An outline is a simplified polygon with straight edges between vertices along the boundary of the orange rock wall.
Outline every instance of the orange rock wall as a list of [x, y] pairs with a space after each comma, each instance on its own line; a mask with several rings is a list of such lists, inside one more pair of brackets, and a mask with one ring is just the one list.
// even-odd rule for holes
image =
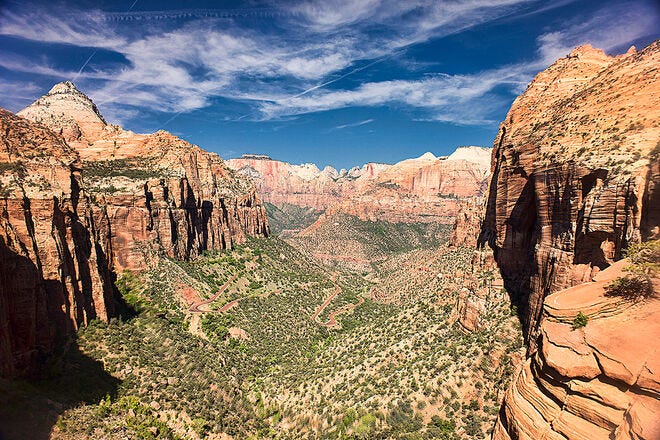
[[429, 222], [452, 223], [455, 215], [459, 200], [483, 195], [486, 190], [489, 172], [487, 162], [482, 161], [484, 154], [489, 150], [477, 147], [461, 147], [462, 157], [437, 158], [429, 153], [419, 158], [405, 160], [393, 165], [368, 163], [362, 167], [338, 172], [330, 167], [321, 170], [310, 164], [298, 166], [265, 158], [241, 158], [228, 161], [229, 166], [240, 173], [254, 178], [260, 197], [265, 201], [278, 205], [286, 203], [314, 208], [318, 210], [328, 210], [328, 214], [340, 213], [354, 215], [363, 220], [383, 220], [391, 222]]
[[[615, 263], [629, 244], [658, 236], [658, 144], [660, 137], [660, 80], [660, 43], [656, 42], [639, 53], [632, 51], [615, 58], [590, 47], [580, 47], [539, 74], [513, 105], [499, 131], [492, 157], [492, 177], [479, 244], [489, 243], [513, 301], [518, 306], [529, 347], [528, 358], [507, 392], [494, 432], [493, 439], [659, 439], [660, 385], [657, 377], [660, 366], [657, 351], [651, 347], [660, 334], [660, 303], [656, 298], [636, 304], [604, 297], [604, 286], [621, 274], [621, 263]], [[580, 310], [590, 318], [583, 329], [573, 329], [571, 324]]]
[[91, 100], [66, 81], [57, 85], [48, 93], [20, 113], [26, 120], [0, 108], [0, 290], [0, 376], [34, 373], [62, 339], [93, 318], [108, 320], [115, 310], [114, 275], [125, 269], [139, 270], [148, 267], [163, 255], [179, 259], [193, 258], [205, 250], [229, 248], [251, 236], [268, 236], [267, 218], [253, 183], [229, 170], [219, 156], [205, 151], [165, 132], [140, 135], [106, 124]]
[[112, 248], [106, 232], [107, 216], [94, 217], [94, 208], [81, 188], [80, 164], [74, 151], [70, 149], [62, 139], [46, 129], [0, 109], [0, 130], [4, 147], [0, 152], [0, 163], [13, 165], [21, 169], [4, 170], [1, 175], [2, 191], [0, 199], [0, 374], [7, 375], [32, 372], [34, 366], [51, 352], [57, 339], [95, 318], [106, 320], [114, 313], [113, 278], [108, 262], [112, 254]]
[[[659, 71], [655, 68], [660, 60], [659, 44], [655, 43], [643, 51], [615, 58], [589, 47], [578, 48], [567, 57], [559, 60], [535, 78], [524, 94], [517, 98], [499, 130], [492, 156], [492, 178], [480, 241], [488, 243], [493, 249], [507, 287], [520, 310], [526, 336], [533, 350], [538, 331], [543, 299], [550, 293], [588, 280], [597, 272], [621, 257], [621, 252], [629, 243], [638, 241], [646, 230], [657, 228], [658, 216], [652, 201], [658, 198], [650, 172], [657, 169], [657, 144], [660, 137], [658, 96], [660, 92]], [[655, 214], [643, 216], [646, 211]]]

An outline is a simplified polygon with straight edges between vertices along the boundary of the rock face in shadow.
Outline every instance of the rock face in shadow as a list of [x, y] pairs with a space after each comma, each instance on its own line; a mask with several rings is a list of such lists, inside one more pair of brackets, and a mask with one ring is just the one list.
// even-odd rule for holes
[[96, 227], [108, 219], [95, 219], [94, 208], [81, 188], [82, 183], [78, 156], [61, 138], [45, 128], [0, 109], [0, 129], [3, 147], [0, 151], [0, 303], [0, 374], [7, 375], [28, 372], [52, 351], [56, 341], [94, 318], [105, 320], [114, 313], [114, 305], [111, 269], [108, 263], [112, 250], [109, 237]]
[[[660, 310], [657, 298], [634, 303], [603, 296], [605, 285], [621, 274], [622, 253], [630, 244], [658, 236], [660, 221], [657, 190], [660, 130], [659, 80], [660, 42], [656, 42], [638, 53], [634, 50], [615, 58], [588, 46], [581, 46], [540, 73], [516, 101], [501, 125], [492, 156], [492, 178], [479, 244], [489, 243], [513, 302], [517, 305], [529, 347], [528, 358], [507, 393], [493, 436], [494, 439], [600, 439], [659, 438], [660, 427], [657, 421], [660, 387], [657, 375], [660, 368], [657, 350], [648, 348], [658, 339]], [[586, 327], [574, 330], [572, 324], [579, 311], [590, 318]]]
[[621, 257], [621, 252], [628, 244], [657, 233], [658, 218], [657, 197], [658, 149], [660, 108], [656, 98], [660, 90], [659, 73], [656, 67], [660, 59], [660, 43], [656, 42], [639, 53], [633, 51], [616, 58], [588, 46], [580, 47], [539, 74], [512, 106], [499, 131], [492, 157], [492, 175], [486, 212], [480, 240], [493, 248], [507, 288], [520, 311], [526, 337], [533, 351], [538, 332], [543, 300], [548, 294], [585, 281]]
[[268, 235], [266, 214], [252, 182], [228, 169], [220, 157], [162, 131], [148, 135], [136, 134], [106, 123], [91, 100], [66, 81], [57, 85], [47, 94], [19, 113], [25, 118], [0, 110], [0, 375], [31, 374], [64, 338], [92, 319], [108, 320], [115, 308], [114, 274], [126, 269], [140, 270], [162, 256], [180, 259], [192, 258], [207, 250], [227, 249], [246, 240], [248, 235]]

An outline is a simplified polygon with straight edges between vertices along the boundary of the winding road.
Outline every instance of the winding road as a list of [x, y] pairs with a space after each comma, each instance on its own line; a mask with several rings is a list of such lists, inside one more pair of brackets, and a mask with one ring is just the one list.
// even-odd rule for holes
[[364, 303], [364, 298], [360, 296], [358, 302], [355, 304], [350, 304], [333, 312], [329, 313], [329, 320], [325, 323], [320, 324], [327, 327], [331, 327], [337, 324], [336, 316], [342, 313], [350, 311], [357, 307], [363, 303]]
[[337, 285], [335, 285], [335, 289], [333, 292], [316, 311], [312, 316], [311, 319], [314, 321], [316, 321], [318, 317], [338, 294], [341, 293], [341, 287]]
[[[219, 296], [223, 294], [232, 283], [239, 277], [240, 273], [236, 273], [229, 278], [218, 290], [214, 295], [205, 300], [192, 304], [188, 311], [195, 314], [208, 313], [223, 313], [238, 305], [241, 300], [254, 297], [254, 295], [244, 297], [233, 300], [225, 304], [220, 309], [214, 310], [204, 307], [217, 300]], [[349, 304], [341, 308], [330, 313], [328, 321], [324, 323], [318, 322], [318, 317], [341, 292], [342, 290], [340, 286], [335, 283], [334, 291], [312, 315], [311, 320], [325, 327], [331, 327], [337, 324], [336, 316], [349, 311], [360, 305], [365, 301], [361, 296], [356, 304]], [[269, 295], [269, 293], [257, 296], [263, 297]], [[281, 293], [281, 290], [272, 293]]]
[[333, 292], [315, 312], [311, 317], [312, 321], [316, 322], [323, 326], [327, 327], [331, 327], [337, 324], [336, 316], [349, 311], [360, 305], [364, 302], [364, 298], [360, 296], [358, 303], [354, 304], [350, 304], [330, 313], [329, 318], [327, 322], [323, 323], [317, 321], [318, 317], [327, 307], [331, 302], [342, 290], [339, 285], [335, 285], [335, 289]]
[[239, 275], [238, 273], [231, 276], [219, 289], [216, 294], [209, 298], [203, 301], [194, 304], [190, 306], [189, 311], [192, 313], [203, 313], [214, 312], [214, 310], [201, 309], [201, 307], [209, 304], [217, 300], [218, 297], [228, 288], [230, 284], [237, 279]]

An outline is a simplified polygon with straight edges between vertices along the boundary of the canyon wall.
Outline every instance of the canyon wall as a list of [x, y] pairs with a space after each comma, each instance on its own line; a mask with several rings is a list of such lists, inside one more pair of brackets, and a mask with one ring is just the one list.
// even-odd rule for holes
[[50, 353], [58, 337], [71, 332], [94, 318], [106, 320], [114, 313], [113, 280], [108, 262], [112, 255], [112, 248], [108, 234], [108, 218], [95, 210], [89, 199], [82, 189], [80, 162], [76, 153], [61, 138], [45, 128], [0, 109], [0, 127], [2, 148], [0, 152], [0, 374], [7, 375], [29, 371]]
[[627, 245], [653, 233], [660, 221], [652, 201], [657, 199], [652, 173], [657, 169], [657, 150], [660, 137], [658, 94], [658, 42], [639, 53], [632, 51], [616, 59], [588, 46], [580, 47], [539, 74], [512, 106], [498, 133], [492, 156], [492, 177], [481, 239], [492, 247], [509, 291], [521, 310], [525, 332], [532, 345], [537, 335], [543, 300], [549, 293], [589, 280], [599, 271], [621, 257], [621, 252]]
[[[492, 158], [492, 174], [485, 217], [479, 241], [490, 245], [513, 303], [517, 305], [529, 347], [529, 357], [506, 396], [494, 434], [494, 439], [559, 438], [593, 439], [658, 438], [660, 430], [657, 420], [660, 387], [658, 375], [660, 364], [656, 350], [648, 346], [660, 336], [660, 304], [655, 298], [632, 304], [604, 297], [604, 286], [617, 276], [615, 263], [630, 244], [658, 236], [658, 151], [660, 143], [660, 72], [660, 42], [656, 42], [638, 53], [634, 49], [615, 58], [589, 46], [579, 47], [538, 75], [512, 106], [496, 137]], [[571, 324], [581, 310], [590, 320], [584, 329], [574, 329]]]
[[42, 124], [64, 137], [69, 145], [78, 153], [82, 162], [82, 179], [86, 190], [99, 208], [98, 216], [106, 215], [109, 221], [114, 252], [113, 266], [116, 270], [141, 268], [158, 254], [180, 259], [191, 258], [208, 249], [224, 249], [245, 241], [247, 235], [268, 235], [266, 214], [252, 182], [228, 169], [221, 158], [164, 131], [148, 134], [137, 134], [106, 123], [91, 100], [68, 82], [57, 84], [49, 93], [17, 114]]
[[163, 256], [179, 259], [191, 258], [206, 250], [224, 249], [246, 240], [248, 235], [268, 235], [266, 214], [252, 182], [227, 168], [221, 158], [163, 131], [148, 135], [136, 134], [106, 123], [91, 100], [66, 81], [57, 85], [47, 94], [19, 113], [20, 117], [3, 110], [0, 114], [2, 151], [0, 159], [0, 375], [31, 374], [65, 336], [94, 318], [106, 320], [114, 313], [115, 301], [113, 282], [115, 274], [125, 269], [141, 270]]
[[259, 195], [266, 201], [279, 206], [286, 204], [309, 207], [332, 214], [342, 213], [356, 216], [363, 220], [413, 223], [418, 222], [438, 222], [448, 224], [452, 223], [459, 200], [484, 195], [487, 185], [490, 167], [490, 149], [478, 147], [460, 147], [451, 156], [439, 158], [429, 152], [418, 158], [408, 159], [392, 165], [369, 163], [361, 167], [338, 171], [331, 167], [320, 170], [313, 164], [293, 165], [266, 157], [249, 155], [243, 158], [229, 160], [228, 165], [242, 174], [255, 179]]

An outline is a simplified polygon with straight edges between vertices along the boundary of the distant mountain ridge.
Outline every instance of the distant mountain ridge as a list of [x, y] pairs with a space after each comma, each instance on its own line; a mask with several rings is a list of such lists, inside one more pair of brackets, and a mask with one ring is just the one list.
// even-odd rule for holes
[[393, 164], [367, 163], [360, 167], [338, 170], [328, 166], [321, 170], [314, 164], [293, 165], [286, 162], [274, 160], [264, 155], [247, 155], [241, 158], [228, 160], [227, 165], [239, 173], [254, 179], [260, 196], [264, 201], [280, 206], [287, 204], [313, 208], [319, 211], [339, 211], [365, 219], [399, 222], [431, 222], [452, 223], [457, 199], [484, 195], [490, 170], [490, 147], [459, 147], [451, 156], [437, 157], [429, 152], [417, 158], [412, 158]]

